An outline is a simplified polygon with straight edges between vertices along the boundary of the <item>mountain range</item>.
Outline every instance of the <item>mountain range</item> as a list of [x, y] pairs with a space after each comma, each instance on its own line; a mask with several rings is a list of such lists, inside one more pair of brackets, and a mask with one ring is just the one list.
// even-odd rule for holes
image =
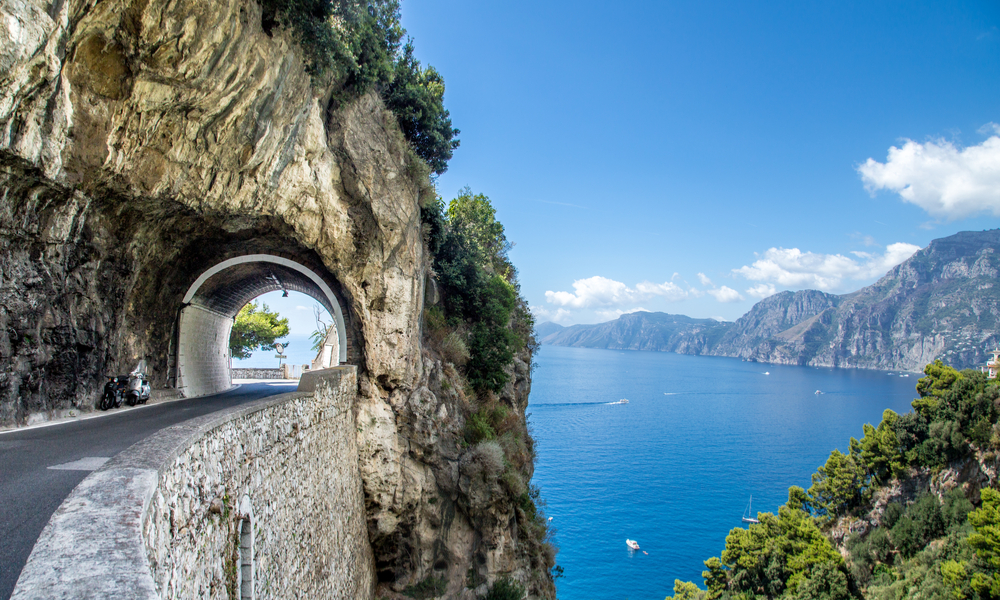
[[549, 322], [539, 324], [535, 331], [542, 345], [644, 350], [736, 357], [767, 363], [918, 371], [937, 358], [957, 368], [983, 366], [1000, 339], [1000, 289], [997, 278], [1000, 269], [1000, 229], [977, 232], [963, 232], [933, 241], [871, 285], [849, 294], [837, 295], [815, 290], [785, 291], [761, 300], [734, 323], [654, 312], [633, 312], [606, 323], [565, 327]]

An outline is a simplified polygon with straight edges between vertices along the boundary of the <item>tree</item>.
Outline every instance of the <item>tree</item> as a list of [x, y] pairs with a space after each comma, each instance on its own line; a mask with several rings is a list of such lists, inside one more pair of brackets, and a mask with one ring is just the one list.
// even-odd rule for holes
[[445, 87], [443, 78], [431, 65], [423, 69], [413, 55], [414, 50], [412, 42], [408, 39], [395, 66], [393, 77], [383, 95], [387, 107], [395, 113], [401, 130], [418, 156], [426, 162], [433, 172], [439, 175], [447, 171], [447, 164], [460, 142], [455, 136], [461, 132], [452, 126], [449, 111], [442, 106]]
[[261, 307], [254, 301], [244, 306], [239, 312], [235, 318], [230, 336], [229, 345], [231, 357], [239, 359], [248, 359], [255, 350], [266, 350], [272, 347], [279, 338], [285, 337], [289, 334], [288, 319], [280, 317], [278, 313], [270, 311], [266, 303]]
[[852, 456], [846, 455], [835, 449], [831, 454], [825, 465], [821, 466], [812, 477], [813, 484], [807, 492], [812, 499], [812, 507], [818, 514], [830, 517], [846, 514], [847, 511], [860, 503], [863, 480], [863, 471]]
[[313, 309], [315, 322], [316, 322], [316, 329], [310, 334], [310, 338], [313, 342], [312, 351], [317, 353], [322, 347], [327, 337], [330, 325], [326, 324], [321, 317], [322, 311], [321, 307], [318, 305], [314, 305]]
[[983, 598], [1000, 598], [1000, 492], [991, 488], [985, 488], [981, 490], [982, 506], [968, 515], [969, 521], [976, 531], [968, 536], [968, 544], [974, 549], [979, 560], [985, 564], [987, 573], [977, 573], [973, 575], [972, 586]]
[[945, 364], [939, 359], [927, 365], [924, 370], [925, 377], [919, 379], [916, 388], [921, 397], [912, 402], [913, 409], [925, 418], [931, 420], [934, 412], [938, 405], [940, 400], [962, 376], [957, 370]]
[[867, 423], [863, 425], [864, 436], [859, 443], [852, 438], [851, 445], [858, 448], [860, 460], [868, 469], [875, 483], [882, 484], [892, 478], [901, 474], [905, 468], [905, 461], [902, 446], [896, 432], [896, 424], [899, 420], [899, 415], [890, 409], [885, 409], [883, 417], [877, 428]]

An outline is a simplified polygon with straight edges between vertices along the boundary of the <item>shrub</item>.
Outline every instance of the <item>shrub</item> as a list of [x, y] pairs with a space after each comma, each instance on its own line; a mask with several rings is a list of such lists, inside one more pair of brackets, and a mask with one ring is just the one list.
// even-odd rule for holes
[[944, 533], [945, 525], [938, 499], [933, 494], [923, 494], [915, 503], [908, 507], [906, 511], [895, 524], [890, 531], [891, 539], [902, 555], [907, 558], [911, 557], [923, 548], [926, 544]]
[[440, 596], [446, 592], [447, 582], [444, 578], [438, 578], [433, 576], [429, 576], [417, 584], [408, 586], [404, 589], [403, 594], [412, 598], [423, 600]]
[[461, 460], [461, 470], [472, 479], [482, 478], [486, 483], [495, 482], [504, 470], [504, 458], [502, 448], [494, 441], [484, 441], [473, 447], [464, 454]]
[[450, 332], [442, 341], [440, 345], [440, 350], [444, 359], [458, 366], [463, 366], [468, 362], [470, 355], [469, 350], [461, 335], [456, 332]]
[[452, 127], [449, 111], [443, 108], [444, 80], [432, 66], [421, 70], [420, 63], [414, 57], [412, 43], [408, 40], [396, 64], [391, 82], [383, 94], [386, 104], [397, 116], [400, 128], [416, 152], [436, 174], [440, 175], [447, 170], [447, 163], [460, 142], [454, 137], [461, 132]]
[[507, 575], [496, 580], [489, 588], [484, 600], [522, 600], [525, 596], [525, 587]]

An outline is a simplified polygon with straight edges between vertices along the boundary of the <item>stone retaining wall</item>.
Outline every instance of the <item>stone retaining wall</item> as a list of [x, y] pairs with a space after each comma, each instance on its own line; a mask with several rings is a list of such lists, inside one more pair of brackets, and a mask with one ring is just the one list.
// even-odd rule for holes
[[231, 368], [231, 379], [284, 379], [284, 370], [277, 368]]
[[[349, 365], [309, 375], [306, 388], [315, 391], [281, 395], [192, 420], [164, 430], [126, 450], [83, 481], [60, 506], [41, 535], [21, 575], [12, 598], [238, 598], [241, 579], [253, 583], [254, 598], [373, 598], [374, 562], [367, 535], [357, 449], [354, 405], [357, 387], [356, 368]], [[253, 559], [240, 550], [241, 542], [252, 547]]]

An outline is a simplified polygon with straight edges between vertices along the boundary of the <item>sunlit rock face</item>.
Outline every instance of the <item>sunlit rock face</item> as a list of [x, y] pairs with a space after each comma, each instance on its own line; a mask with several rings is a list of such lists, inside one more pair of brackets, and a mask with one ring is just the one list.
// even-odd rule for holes
[[333, 281], [349, 315], [357, 360], [381, 390], [410, 386], [419, 372], [418, 327], [425, 261], [420, 233], [417, 171], [391, 116], [373, 94], [343, 105], [330, 102], [331, 90], [318, 90], [304, 71], [297, 49], [284, 34], [267, 35], [260, 28], [259, 6], [252, 2], [3, 2], [0, 7], [0, 164], [4, 199], [0, 214], [4, 303], [0, 315], [3, 382], [0, 423], [24, 422], [30, 415], [92, 405], [103, 375], [130, 369], [139, 358], [147, 358], [155, 385], [168, 384], [170, 344], [182, 294], [198, 274], [225, 257], [254, 252], [280, 254], [325, 271]]

